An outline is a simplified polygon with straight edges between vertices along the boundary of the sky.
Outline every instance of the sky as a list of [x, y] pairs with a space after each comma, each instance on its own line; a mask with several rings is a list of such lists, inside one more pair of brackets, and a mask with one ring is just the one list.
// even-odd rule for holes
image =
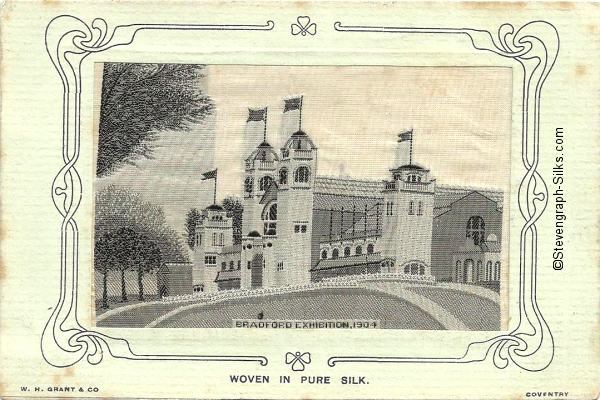
[[218, 167], [217, 202], [228, 195], [241, 195], [242, 184], [243, 134], [249, 107], [269, 107], [267, 139], [277, 148], [283, 109], [283, 98], [298, 94], [303, 94], [302, 128], [318, 146], [318, 175], [341, 176], [379, 180], [389, 178], [389, 168], [393, 168], [397, 134], [406, 129], [413, 128], [413, 161], [430, 169], [438, 184], [500, 189], [509, 191], [512, 72], [509, 67], [405, 67], [383, 66], [282, 66], [208, 65], [202, 82], [191, 82], [206, 92], [215, 103], [215, 113], [186, 132], [162, 132], [152, 160], [140, 159], [136, 166], [125, 166], [110, 176], [96, 180], [98, 190], [109, 184], [123, 185], [141, 193], [147, 200], [163, 206], [167, 221], [176, 231], [183, 232], [186, 212], [193, 207], [200, 209], [212, 204], [213, 180], [201, 181], [201, 173]]

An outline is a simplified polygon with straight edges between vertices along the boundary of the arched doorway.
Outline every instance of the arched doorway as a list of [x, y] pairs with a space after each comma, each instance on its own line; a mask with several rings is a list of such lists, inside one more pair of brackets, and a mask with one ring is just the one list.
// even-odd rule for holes
[[251, 289], [262, 287], [263, 279], [263, 254], [254, 254], [251, 265]]

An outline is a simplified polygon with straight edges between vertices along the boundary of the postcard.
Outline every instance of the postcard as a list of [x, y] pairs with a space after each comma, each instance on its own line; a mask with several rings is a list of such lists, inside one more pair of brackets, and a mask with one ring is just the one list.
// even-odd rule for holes
[[394, 2], [42, 2], [8, 1], [2, 7], [2, 173], [2, 227], [0, 395], [7, 398], [103, 398], [594, 399], [600, 391], [598, 219], [600, 61], [593, 56], [600, 48], [598, 3]]

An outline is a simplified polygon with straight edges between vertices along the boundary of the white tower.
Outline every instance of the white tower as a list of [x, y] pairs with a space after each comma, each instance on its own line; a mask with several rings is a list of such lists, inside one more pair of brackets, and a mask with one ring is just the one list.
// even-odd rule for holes
[[305, 132], [299, 130], [292, 134], [281, 149], [282, 156], [279, 165], [278, 179], [279, 188], [277, 198], [278, 208], [277, 235], [279, 243], [276, 256], [282, 264], [282, 274], [287, 285], [310, 283], [311, 251], [313, 200], [313, 191], [317, 167], [317, 148]]
[[[430, 275], [432, 225], [433, 227], [433, 205], [435, 186], [435, 180], [430, 175], [429, 170], [410, 162], [406, 164], [401, 164], [396, 168], [390, 170], [393, 179], [384, 183], [383, 219], [381, 245], [383, 256], [395, 259], [395, 272], [402, 273]], [[398, 155], [404, 154], [406, 145], [412, 141], [412, 132], [410, 132], [410, 139], [398, 140]]]
[[263, 141], [250, 155], [245, 161], [244, 196], [243, 202], [244, 208], [242, 222], [242, 234], [245, 235], [252, 231], [258, 231], [261, 235], [265, 233], [262, 218], [262, 214], [264, 206], [261, 202], [262, 198], [269, 189], [276, 181], [276, 177], [279, 164], [279, 157], [269, 143]]
[[226, 212], [221, 206], [214, 204], [203, 210], [201, 222], [197, 225], [196, 229], [195, 266], [202, 281], [204, 286], [204, 292], [215, 292], [219, 290], [215, 281], [219, 268], [217, 260], [222, 248], [233, 244], [233, 227], [232, 218], [226, 216]]

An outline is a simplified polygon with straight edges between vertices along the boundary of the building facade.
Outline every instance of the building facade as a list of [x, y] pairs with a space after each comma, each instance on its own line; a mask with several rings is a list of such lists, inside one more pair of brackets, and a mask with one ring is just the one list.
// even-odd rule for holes
[[502, 193], [497, 191], [482, 192], [460, 188], [438, 187], [431, 171], [412, 162], [412, 132], [399, 135], [395, 164], [386, 179], [375, 181], [318, 176], [318, 149], [308, 134], [301, 129], [301, 101], [294, 103], [286, 99], [282, 128], [282, 146], [276, 150], [266, 139], [266, 108], [263, 115], [251, 109], [245, 132], [246, 147], [249, 153], [243, 162], [244, 178], [240, 184], [243, 192], [242, 244], [233, 245], [232, 220], [221, 206], [215, 204], [206, 208], [197, 227], [193, 275], [195, 291], [215, 292], [219, 290], [259, 288], [306, 284], [337, 276], [382, 273], [432, 276], [439, 280], [473, 283], [499, 281], [501, 272], [486, 274], [488, 261], [499, 268], [502, 215]]

